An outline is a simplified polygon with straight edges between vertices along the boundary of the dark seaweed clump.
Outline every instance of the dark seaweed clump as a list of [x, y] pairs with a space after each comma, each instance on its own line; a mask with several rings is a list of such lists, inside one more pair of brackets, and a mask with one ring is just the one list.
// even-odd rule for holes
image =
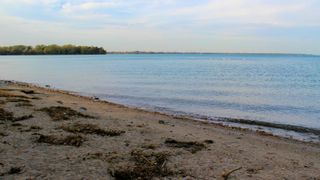
[[23, 103], [19, 103], [14, 106], [16, 107], [32, 107], [33, 105], [31, 103], [27, 102], [21, 102]]
[[31, 101], [27, 99], [21, 98], [7, 98], [7, 102], [20, 102], [27, 103], [31, 103]]
[[68, 107], [56, 106], [55, 107], [43, 108], [39, 110], [45, 112], [52, 118], [53, 121], [68, 120], [74, 117], [92, 118], [95, 118], [92, 116], [86, 115], [76, 111]]
[[95, 134], [103, 136], [118, 136], [125, 132], [126, 131], [114, 130], [106, 130], [99, 128], [99, 126], [92, 124], [84, 124], [74, 123], [76, 124], [69, 125], [65, 125], [61, 126], [62, 129], [69, 132], [76, 133], [93, 134]]
[[181, 148], [185, 149], [186, 150], [192, 152], [190, 153], [195, 153], [205, 148], [206, 146], [202, 143], [190, 141], [179, 141], [169, 138], [167, 139], [166, 139], [165, 143], [168, 147]]
[[2, 108], [0, 108], [0, 121], [10, 122], [14, 122], [26, 120], [34, 117], [32, 116], [34, 115], [27, 115], [19, 117], [14, 117], [13, 113], [11, 112], [9, 112], [5, 110]]
[[11, 112], [9, 112], [1, 108], [0, 109], [0, 121], [13, 121], [14, 119], [13, 113]]
[[11, 167], [8, 171], [8, 172], [0, 174], [0, 176], [8, 175], [17, 174], [23, 173], [21, 172], [23, 171], [22, 167]]
[[20, 91], [26, 94], [35, 94], [37, 93], [33, 90], [22, 90]]
[[111, 171], [111, 175], [117, 180], [131, 180], [135, 179], [148, 180], [152, 179], [156, 177], [166, 177], [174, 174], [173, 172], [168, 169], [166, 165], [168, 158], [168, 153], [162, 152], [153, 152], [149, 153], [139, 150], [133, 150], [130, 155], [131, 155], [131, 161], [130, 159], [131, 164], [122, 165], [118, 166]]
[[44, 128], [42, 128], [38, 126], [31, 126], [27, 129], [23, 130], [21, 130], [21, 132], [25, 132], [38, 131], [42, 130]]
[[31, 113], [31, 115], [27, 115], [15, 118], [14, 117], [14, 121], [21, 121], [33, 118], [34, 117]]
[[41, 143], [45, 143], [55, 145], [66, 145], [80, 147], [85, 140], [82, 136], [76, 135], [71, 135], [63, 137], [61, 137], [53, 135], [45, 135], [39, 134], [39, 136], [36, 141], [36, 142]]

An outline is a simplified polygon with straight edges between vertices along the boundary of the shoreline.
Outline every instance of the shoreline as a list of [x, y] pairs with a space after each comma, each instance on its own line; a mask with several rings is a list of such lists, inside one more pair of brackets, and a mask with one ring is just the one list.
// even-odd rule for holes
[[262, 56], [266, 55], [277, 56], [283, 56], [302, 57], [320, 57], [320, 55], [318, 54], [314, 54], [294, 53], [254, 53], [246, 52], [242, 53], [232, 52], [159, 52], [145, 51], [147, 52], [141, 51], [130, 51], [126, 52], [116, 51], [110, 51], [112, 52], [108, 52], [105, 54], [0, 54], [0, 58], [2, 56], [60, 56], [58, 55], [65, 56], [71, 56], [78, 55], [82, 56], [89, 55], [155, 55], [153, 54], [160, 55], [181, 55], [185, 54], [188, 55], [192, 54], [205, 55], [243, 55]]
[[[275, 136], [264, 132], [259, 132], [202, 121], [198, 121], [188, 117], [177, 117], [170, 115], [126, 106], [90, 97], [82, 96], [73, 92], [46, 88], [32, 84], [12, 81], [0, 81], [0, 149], [0, 178], [17, 178], [32, 177], [36, 179], [48, 178], [89, 179], [118, 179], [124, 176], [133, 178], [144, 177], [182, 179], [223, 179], [226, 173], [238, 168], [238, 170], [230, 175], [233, 179], [267, 179], [284, 178], [315, 179], [320, 178], [320, 144]], [[77, 138], [69, 141], [64, 138]]]
[[[40, 88], [42, 89], [74, 96], [99, 102], [105, 103], [116, 106], [135, 110], [148, 113], [152, 113], [167, 116], [173, 118], [185, 120], [196, 121], [213, 124], [219, 126], [226, 127], [224, 128], [238, 129], [247, 131], [251, 131], [255, 133], [282, 138], [295, 140], [310, 143], [320, 143], [320, 129], [306, 127], [294, 125], [277, 123], [273, 123], [265, 121], [259, 121], [250, 119], [246, 119], [227, 117], [211, 117], [200, 115], [191, 115], [187, 114], [177, 113], [176, 114], [164, 111], [156, 110], [140, 107], [131, 106], [123, 104], [117, 103], [102, 99], [98, 97], [94, 96], [86, 95], [68, 90], [64, 90], [53, 88], [49, 85], [44, 86], [38, 85], [32, 83], [22, 82], [11, 80], [0, 80], [0, 81], [7, 81], [7, 82], [28, 87]], [[283, 132], [278, 132], [278, 130], [281, 131]]]

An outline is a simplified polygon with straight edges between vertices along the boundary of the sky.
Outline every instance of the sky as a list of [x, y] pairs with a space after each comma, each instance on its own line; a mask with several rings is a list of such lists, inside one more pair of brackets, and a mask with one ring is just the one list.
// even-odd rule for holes
[[147, 51], [220, 52], [283, 53], [295, 53], [320, 54], [320, 0], [314, 0], [132, 0], [128, 1], [122, 0], [0, 0], [0, 46], [20, 44], [32, 45], [41, 44], [64, 44], [91, 45], [104, 47], [108, 51], [132, 51], [136, 50]]

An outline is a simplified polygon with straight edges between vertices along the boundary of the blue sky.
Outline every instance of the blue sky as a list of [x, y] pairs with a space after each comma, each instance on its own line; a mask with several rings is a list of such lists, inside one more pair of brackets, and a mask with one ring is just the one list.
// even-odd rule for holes
[[320, 54], [320, 0], [314, 0], [190, 0], [132, 0], [128, 1], [120, 0], [0, 0], [0, 45], [27, 44], [67, 44], [65, 43], [102, 46], [109, 50], [130, 51], [134, 50], [157, 51], [189, 51], [212, 52], [257, 52], [302, 53]]

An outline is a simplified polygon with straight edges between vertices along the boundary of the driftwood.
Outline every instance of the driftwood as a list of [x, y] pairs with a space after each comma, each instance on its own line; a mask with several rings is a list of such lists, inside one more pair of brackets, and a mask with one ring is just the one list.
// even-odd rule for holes
[[234, 169], [227, 172], [224, 172], [222, 175], [222, 177], [225, 179], [223, 180], [228, 180], [229, 176], [234, 172], [243, 168], [241, 167]]

